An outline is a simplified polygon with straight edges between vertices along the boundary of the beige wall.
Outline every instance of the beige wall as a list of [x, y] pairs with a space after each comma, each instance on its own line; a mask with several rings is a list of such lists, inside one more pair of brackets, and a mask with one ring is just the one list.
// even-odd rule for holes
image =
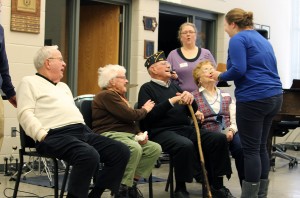
[[223, 20], [224, 22], [224, 16], [230, 9], [238, 7], [254, 13], [254, 22], [260, 24], [271, 26], [271, 36], [270, 41], [274, 48], [277, 57], [279, 72], [283, 82], [283, 86], [288, 89], [291, 85], [291, 78], [290, 80], [291, 71], [285, 66], [291, 63], [289, 54], [290, 46], [290, 26], [291, 0], [284, 1], [276, 0], [277, 1], [267, 0], [262, 1], [258, 0], [247, 1], [233, 0], [159, 0], [133, 0], [133, 20], [132, 27], [131, 54], [132, 52], [130, 73], [131, 75], [131, 82], [139, 84], [139, 86], [130, 90], [130, 95], [129, 99], [133, 102], [137, 100], [137, 93], [141, 84], [149, 80], [146, 70], [143, 65], [145, 61], [143, 57], [143, 44], [144, 40], [155, 40], [155, 48], [157, 51], [158, 33], [158, 28], [155, 32], [143, 30], [142, 25], [143, 16], [156, 17], [158, 21], [158, 10], [160, 2], [190, 7], [194, 9], [200, 9], [214, 12], [218, 14], [217, 35], [217, 62], [226, 62], [229, 37], [224, 31]]
[[[10, 23], [11, 5], [11, 1], [6, 0], [4, 1], [2, 0], [2, 7], [0, 15], [1, 20], [1, 24], [3, 25], [5, 32], [6, 49], [10, 67], [10, 72], [14, 86], [17, 87], [22, 77], [28, 75], [33, 75], [36, 71], [33, 65], [33, 57], [38, 48], [42, 46], [44, 42], [44, 36], [45, 4], [44, 0], [41, 1], [41, 22], [40, 33], [36, 34], [17, 32], [10, 31]], [[11, 137], [11, 127], [15, 127], [19, 128], [16, 116], [16, 109], [8, 102], [4, 100], [5, 116], [5, 121], [4, 125], [5, 135], [3, 145], [1, 150], [0, 159], [0, 164], [4, 163], [3, 162], [3, 157], [9, 155], [13, 152], [17, 157], [18, 151], [13, 151], [12, 146], [18, 146], [19, 148], [20, 143], [18, 133], [16, 137]]]
[[[278, 61], [279, 71], [285, 86], [289, 87], [289, 70], [284, 67], [290, 63], [289, 50], [290, 52], [290, 42], [289, 38], [290, 26], [290, 0], [281, 1], [279, 0], [254, 0], [250, 1], [230, 0], [137, 0], [132, 0], [131, 45], [130, 70], [129, 70], [131, 82], [139, 84], [139, 87], [130, 89], [130, 101], [134, 103], [137, 99], [137, 94], [140, 86], [145, 82], [149, 81], [149, 76], [144, 66], [144, 40], [151, 40], [155, 41], [155, 49], [157, 49], [158, 33], [158, 28], [153, 32], [144, 30], [143, 25], [143, 16], [158, 17], [159, 15], [158, 11], [160, 2], [168, 2], [214, 12], [219, 13], [217, 32], [217, 62], [226, 62], [228, 41], [228, 36], [224, 33], [223, 22], [225, 13], [236, 6], [254, 12], [255, 23], [269, 25], [271, 28], [271, 37], [270, 41], [273, 45]], [[41, 0], [41, 30], [40, 34], [33, 34], [14, 32], [10, 31], [10, 18], [11, 0], [2, 1], [2, 11], [0, 14], [0, 20], [5, 29], [7, 53], [10, 65], [10, 70], [14, 85], [17, 86], [20, 80], [23, 76], [34, 74], [35, 70], [32, 63], [33, 56], [37, 49], [43, 45], [44, 40], [45, 0]], [[19, 137], [10, 138], [10, 128], [15, 126], [18, 127], [18, 123], [16, 117], [16, 111], [9, 103], [5, 101], [5, 137], [0, 156], [0, 164], [3, 163], [3, 157], [9, 155], [12, 151], [12, 146], [19, 146]]]

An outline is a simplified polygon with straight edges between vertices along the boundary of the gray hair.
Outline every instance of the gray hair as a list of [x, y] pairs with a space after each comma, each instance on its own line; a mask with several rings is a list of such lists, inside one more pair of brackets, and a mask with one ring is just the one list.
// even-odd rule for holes
[[39, 49], [36, 53], [34, 57], [34, 65], [36, 69], [37, 70], [38, 70], [42, 67], [43, 67], [45, 60], [51, 57], [53, 52], [53, 51], [58, 50], [58, 46], [56, 45], [52, 45], [54, 46], [45, 46]]
[[102, 89], [104, 89], [108, 87], [109, 83], [110, 80], [118, 76], [118, 72], [124, 72], [125, 75], [126, 71], [126, 68], [125, 70], [124, 66], [108, 64], [109, 65], [103, 66], [105, 67], [100, 67], [98, 70], [98, 86]]

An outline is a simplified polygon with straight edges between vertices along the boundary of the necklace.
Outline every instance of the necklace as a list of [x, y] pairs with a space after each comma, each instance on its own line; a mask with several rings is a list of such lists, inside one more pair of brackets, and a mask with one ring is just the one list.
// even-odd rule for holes
[[214, 105], [215, 104], [217, 100], [219, 95], [218, 96], [218, 91], [216, 91], [217, 93], [217, 95], [215, 99], [212, 103], [209, 103], [209, 105]]

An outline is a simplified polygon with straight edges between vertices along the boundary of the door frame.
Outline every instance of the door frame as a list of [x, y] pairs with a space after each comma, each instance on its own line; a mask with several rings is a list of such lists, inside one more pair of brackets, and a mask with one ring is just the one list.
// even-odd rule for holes
[[124, 66], [129, 71], [129, 65], [130, 50], [124, 50], [130, 48], [130, 28], [131, 21], [130, 23], [131, 8], [130, 10], [131, 4], [131, 0], [68, 0], [68, 5], [67, 7], [69, 15], [68, 17], [69, 23], [68, 42], [68, 61], [69, 65], [67, 72], [67, 82], [74, 96], [77, 96], [78, 67], [79, 37], [80, 15], [80, 2], [82, 1], [89, 2], [87, 1], [119, 5], [119, 6], [123, 6], [123, 13], [120, 18], [121, 31], [120, 33], [119, 64]]

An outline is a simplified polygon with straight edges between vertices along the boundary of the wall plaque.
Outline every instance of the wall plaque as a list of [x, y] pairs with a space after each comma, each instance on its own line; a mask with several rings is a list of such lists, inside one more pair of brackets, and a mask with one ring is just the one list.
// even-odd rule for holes
[[154, 41], [146, 40], [144, 40], [144, 59], [146, 59], [153, 54], [154, 54]]
[[148, 17], [144, 16], [143, 18], [144, 30], [150, 30], [154, 32], [157, 26], [157, 22], [155, 17]]
[[40, 31], [40, 0], [11, 0], [11, 31], [25, 32], [32, 33], [39, 33]]

